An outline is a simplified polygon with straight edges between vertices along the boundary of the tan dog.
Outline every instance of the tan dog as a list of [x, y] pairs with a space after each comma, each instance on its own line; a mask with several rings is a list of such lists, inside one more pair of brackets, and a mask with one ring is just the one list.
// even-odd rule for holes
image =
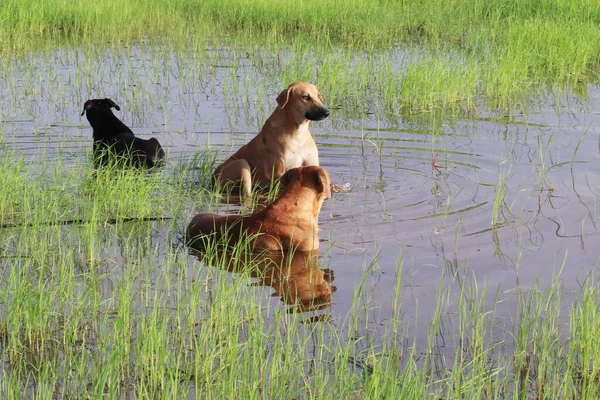
[[253, 183], [257, 183], [263, 187], [267, 187], [273, 181], [277, 179], [290, 169], [302, 166], [319, 165], [318, 150], [309, 130], [309, 121], [320, 121], [330, 116], [330, 111], [323, 105], [322, 98], [316, 86], [303, 82], [294, 82], [278, 95], [277, 100], [278, 106], [266, 121], [258, 135], [240, 149], [214, 170], [214, 177], [216, 181], [227, 186], [232, 184], [235, 186], [240, 185], [244, 195], [250, 195]]
[[195, 216], [190, 223], [187, 229], [187, 241], [191, 247], [201, 250], [208, 248], [213, 240], [228, 247], [232, 247], [241, 242], [247, 241], [251, 250], [278, 250], [293, 249], [303, 251], [319, 249], [318, 226], [318, 217], [323, 201], [331, 197], [329, 174], [323, 168], [316, 166], [311, 166], [291, 169], [280, 178], [282, 191], [274, 202], [262, 210], [250, 215], [219, 215], [208, 213], [202, 213]]

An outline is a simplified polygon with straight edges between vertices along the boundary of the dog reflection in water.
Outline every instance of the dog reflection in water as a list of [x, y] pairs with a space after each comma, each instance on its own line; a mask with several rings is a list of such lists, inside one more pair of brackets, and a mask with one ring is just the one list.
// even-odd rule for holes
[[[251, 277], [258, 279], [251, 286], [271, 286], [274, 290], [272, 296], [280, 297], [283, 303], [291, 306], [288, 311], [308, 312], [322, 310], [330, 307], [332, 300], [332, 294], [336, 291], [336, 287], [331, 284], [334, 278], [333, 273], [330, 269], [320, 269], [318, 262], [318, 251], [297, 251], [292, 254], [285, 252], [266, 252], [249, 254], [245, 257], [234, 256], [230, 253], [219, 253], [215, 259], [219, 260], [219, 266], [231, 272], [249, 271]], [[207, 261], [205, 255], [196, 251], [192, 252], [202, 261]]]

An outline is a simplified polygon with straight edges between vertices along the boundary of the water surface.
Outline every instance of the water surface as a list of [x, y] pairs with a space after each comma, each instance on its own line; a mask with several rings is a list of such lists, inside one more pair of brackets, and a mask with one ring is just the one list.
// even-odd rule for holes
[[[366, 334], [377, 334], [381, 326], [390, 320], [394, 300], [401, 304], [402, 321], [416, 336], [418, 345], [425, 345], [425, 328], [438, 303], [440, 284], [452, 293], [443, 303], [445, 315], [441, 330], [455, 333], [461, 285], [466, 280], [488, 286], [487, 301], [490, 309], [496, 299], [496, 317], [508, 323], [516, 316], [517, 286], [525, 292], [537, 282], [542, 290], [548, 288], [561, 267], [565, 312], [584, 279], [597, 268], [599, 239], [597, 201], [600, 188], [598, 171], [600, 90], [590, 88], [589, 99], [549, 98], [536, 102], [530, 113], [478, 111], [464, 117], [422, 115], [394, 116], [376, 110], [367, 113], [339, 104], [329, 104], [327, 92], [321, 93], [333, 112], [328, 121], [312, 124], [311, 130], [319, 148], [321, 165], [329, 171], [333, 184], [349, 184], [349, 192], [336, 193], [324, 205], [320, 215], [321, 243], [319, 267], [331, 271], [336, 290], [331, 296], [330, 323], [343, 325], [360, 285], [364, 301]], [[73, 164], [89, 162], [92, 130], [80, 114], [85, 99], [110, 96], [122, 109], [115, 113], [141, 137], [157, 136], [169, 155], [165, 175], [202, 150], [216, 151], [222, 160], [255, 135], [276, 104], [275, 97], [287, 83], [272, 79], [268, 53], [259, 64], [232, 51], [208, 49], [204, 61], [163, 50], [135, 46], [123, 49], [97, 49], [93, 52], [62, 50], [15, 59], [0, 77], [0, 118], [2, 122], [0, 152], [16, 149], [32, 160], [61, 158], [66, 168]], [[174, 244], [170, 237], [172, 222], [155, 222], [152, 239], [167, 253]], [[126, 259], [116, 241], [104, 254], [118, 263]], [[399, 299], [395, 299], [394, 284], [402, 263], [402, 288]], [[192, 272], [210, 268], [191, 256], [188, 265]], [[182, 230], [196, 210], [190, 207], [176, 224]], [[503, 200], [494, 205], [500, 181], [507, 188]], [[491, 224], [494, 206], [499, 210], [496, 225]], [[272, 299], [275, 307], [286, 307], [280, 299]], [[113, 271], [114, 280], [122, 273]], [[432, 153], [437, 167], [432, 167]]]

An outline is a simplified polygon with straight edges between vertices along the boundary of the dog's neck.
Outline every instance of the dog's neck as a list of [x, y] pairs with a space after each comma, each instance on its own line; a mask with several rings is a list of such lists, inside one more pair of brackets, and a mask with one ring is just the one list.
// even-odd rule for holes
[[289, 111], [278, 106], [268, 118], [265, 122], [264, 126], [274, 130], [295, 135], [310, 134], [309, 129], [309, 120], [305, 118], [299, 120], [296, 118], [283, 118], [282, 115], [290, 112]]
[[107, 137], [111, 137], [116, 136], [124, 132], [132, 132], [118, 117], [114, 115], [112, 111], [108, 110], [107, 111], [90, 113], [88, 111], [87, 117], [90, 124], [94, 130], [93, 132], [94, 138]]
[[267, 214], [291, 216], [298, 221], [298, 225], [308, 221], [315, 234], [318, 229], [318, 216], [323, 199], [320, 199], [318, 194], [316, 194], [313, 188], [304, 187], [298, 183], [288, 188], [269, 206], [264, 210]]

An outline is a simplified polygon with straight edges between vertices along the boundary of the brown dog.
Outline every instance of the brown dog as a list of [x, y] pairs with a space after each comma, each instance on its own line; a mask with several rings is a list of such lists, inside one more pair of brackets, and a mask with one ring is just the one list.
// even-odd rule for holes
[[323, 104], [321, 96], [316, 86], [303, 82], [294, 82], [278, 95], [277, 100], [278, 106], [266, 121], [258, 135], [240, 149], [214, 170], [214, 177], [216, 181], [227, 186], [231, 184], [240, 185], [244, 195], [250, 195], [253, 182], [265, 187], [283, 175], [287, 170], [302, 166], [319, 165], [318, 150], [309, 130], [309, 121], [319, 121], [328, 117], [330, 112]]
[[187, 240], [189, 245], [195, 249], [202, 250], [208, 248], [212, 240], [232, 248], [237, 243], [247, 241], [251, 250], [278, 250], [293, 249], [303, 251], [319, 249], [318, 226], [318, 217], [323, 201], [331, 197], [329, 174], [323, 168], [316, 166], [295, 168], [287, 171], [280, 179], [283, 190], [274, 202], [262, 210], [250, 215], [219, 215], [208, 213], [202, 213], [195, 216], [190, 223], [187, 229]]

